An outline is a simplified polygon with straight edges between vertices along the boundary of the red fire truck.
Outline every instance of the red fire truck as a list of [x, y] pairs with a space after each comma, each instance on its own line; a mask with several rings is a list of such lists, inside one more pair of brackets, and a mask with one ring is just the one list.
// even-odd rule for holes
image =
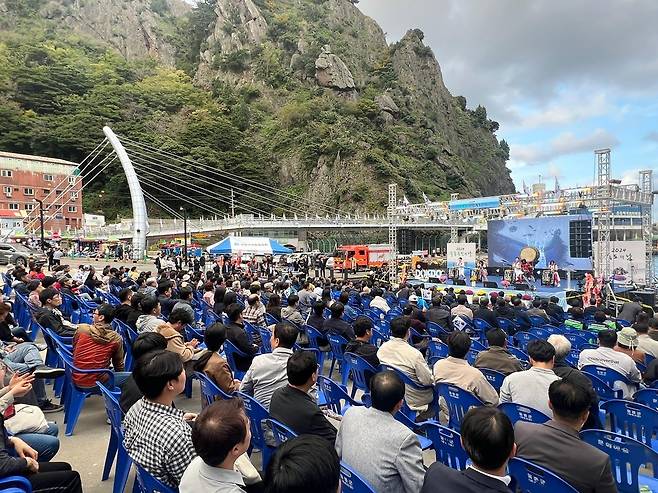
[[341, 245], [335, 255], [334, 264], [334, 270], [341, 270], [345, 269], [354, 271], [365, 270], [372, 268], [377, 268], [387, 264], [391, 257], [391, 249], [389, 244], [370, 244], [366, 245]]

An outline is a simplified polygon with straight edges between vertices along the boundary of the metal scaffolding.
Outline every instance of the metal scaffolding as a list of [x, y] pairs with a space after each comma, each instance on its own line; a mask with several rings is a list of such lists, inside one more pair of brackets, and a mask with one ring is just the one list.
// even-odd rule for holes
[[611, 215], [610, 200], [611, 196], [610, 183], [610, 149], [606, 149], [594, 150], [597, 161], [597, 180], [596, 197], [599, 199], [598, 210], [594, 217], [597, 227], [598, 237], [597, 237], [595, 261], [595, 276], [608, 279], [611, 273], [610, 262], [610, 233], [612, 220]]
[[653, 284], [654, 280], [652, 249], [652, 230], [653, 182], [653, 170], [639, 170], [639, 182], [640, 192], [647, 194], [651, 198], [651, 202], [642, 207], [642, 235], [645, 242], [645, 259], [646, 279], [648, 285]]
[[387, 212], [389, 224], [388, 230], [389, 232], [389, 243], [391, 251], [391, 258], [389, 262], [389, 275], [388, 273], [389, 282], [393, 285], [398, 283], [397, 264], [397, 219], [396, 215], [397, 207], [397, 184], [389, 184], [388, 193], [388, 203]]

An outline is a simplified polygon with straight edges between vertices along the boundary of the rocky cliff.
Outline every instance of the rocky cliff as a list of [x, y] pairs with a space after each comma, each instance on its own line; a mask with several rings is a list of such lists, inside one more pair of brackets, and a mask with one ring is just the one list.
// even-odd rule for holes
[[[444, 84], [439, 64], [418, 30], [411, 30], [399, 41], [388, 46], [382, 29], [348, 0], [200, 0], [194, 8], [178, 0], [0, 0], [0, 12], [26, 23], [36, 12], [45, 24], [31, 27], [47, 40], [53, 27], [58, 34], [55, 43], [77, 50], [76, 40], [64, 34], [73, 33], [115, 52], [134, 65], [118, 68], [114, 79], [103, 79], [103, 83], [123, 85], [105, 91], [120, 97], [92, 123], [113, 122], [135, 138], [144, 139], [221, 168], [236, 170], [327, 206], [359, 211], [382, 209], [388, 184], [396, 181], [410, 200], [420, 200], [424, 193], [432, 199], [447, 199], [452, 191], [467, 196], [507, 193], [514, 189], [506, 164], [509, 148], [495, 136], [499, 124], [488, 119], [484, 108], [468, 109], [465, 98], [452, 96]], [[89, 144], [63, 144], [61, 138], [49, 145], [56, 155], [73, 158]], [[84, 64], [98, 68], [98, 47], [79, 50]], [[71, 89], [84, 101], [91, 98], [98, 83], [90, 80], [84, 88]], [[18, 94], [10, 99], [12, 115], [29, 109]], [[21, 150], [34, 144], [14, 140], [4, 147]], [[7, 76], [18, 81], [29, 67]], [[32, 124], [31, 114], [21, 113], [26, 125]], [[63, 111], [85, 111], [74, 106], [63, 106]], [[144, 89], [150, 91], [148, 97], [137, 94]], [[144, 71], [144, 59], [151, 59]]]

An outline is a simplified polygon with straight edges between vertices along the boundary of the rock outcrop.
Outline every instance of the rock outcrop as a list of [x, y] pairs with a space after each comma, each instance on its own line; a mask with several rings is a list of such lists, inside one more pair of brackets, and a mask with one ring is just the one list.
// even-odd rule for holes
[[355, 89], [354, 79], [349, 69], [341, 59], [341, 58], [331, 52], [331, 46], [325, 45], [315, 62], [315, 69], [316, 67], [315, 77], [319, 85], [341, 91], [351, 91]]

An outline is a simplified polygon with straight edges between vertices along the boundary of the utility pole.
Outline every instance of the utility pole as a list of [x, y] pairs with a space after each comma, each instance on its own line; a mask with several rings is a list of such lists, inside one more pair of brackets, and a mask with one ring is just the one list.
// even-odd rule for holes
[[184, 229], [184, 248], [183, 252], [184, 264], [187, 269], [188, 261], [188, 248], [187, 225], [187, 212], [185, 208], [181, 206], [180, 209], [183, 213]]
[[231, 217], [234, 218], [235, 218], [235, 207], [234, 194], [234, 190], [235, 189], [231, 188], [231, 200], [230, 204], [231, 210]]
[[44, 205], [42, 200], [35, 198], [34, 197], [33, 201], [38, 203], [39, 204], [40, 212], [40, 228], [41, 248], [42, 252], [45, 252], [45, 248], [44, 227]]

